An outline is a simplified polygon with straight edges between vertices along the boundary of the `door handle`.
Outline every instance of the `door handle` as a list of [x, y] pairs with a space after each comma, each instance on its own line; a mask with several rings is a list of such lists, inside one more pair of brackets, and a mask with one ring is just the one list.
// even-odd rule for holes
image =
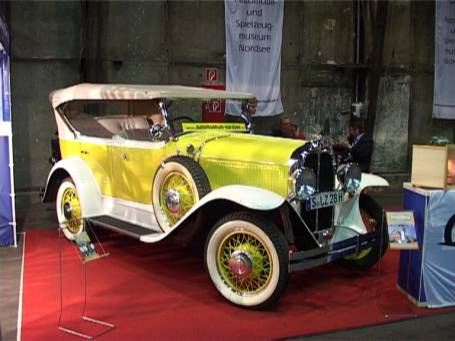
[[126, 154], [125, 153], [121, 153], [120, 155], [120, 159], [123, 160], [123, 161], [128, 159]]

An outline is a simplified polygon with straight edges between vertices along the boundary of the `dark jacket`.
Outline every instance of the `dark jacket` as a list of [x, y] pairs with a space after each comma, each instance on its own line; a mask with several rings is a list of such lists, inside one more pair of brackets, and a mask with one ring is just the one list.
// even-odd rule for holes
[[358, 140], [353, 136], [348, 136], [348, 140], [350, 147], [343, 145], [334, 145], [333, 147], [335, 151], [341, 158], [341, 160], [349, 161], [357, 163], [363, 172], [369, 172], [373, 147], [373, 141], [371, 137], [367, 134], [363, 134]]
[[365, 133], [357, 140], [357, 142], [353, 141], [350, 151], [352, 157], [352, 161], [358, 163], [359, 167], [361, 168], [362, 172], [369, 172], [371, 160], [371, 157], [373, 149], [373, 141], [371, 137]]

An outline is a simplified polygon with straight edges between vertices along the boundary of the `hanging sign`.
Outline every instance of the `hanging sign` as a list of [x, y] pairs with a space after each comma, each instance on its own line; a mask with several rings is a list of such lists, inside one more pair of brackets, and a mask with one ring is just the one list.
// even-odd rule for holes
[[452, 95], [455, 93], [455, 84], [453, 80], [455, 79], [455, 1], [435, 1], [436, 8], [435, 29], [435, 71], [434, 90], [433, 117], [444, 119], [455, 119], [455, 96]]
[[[258, 101], [256, 116], [266, 116], [277, 115], [283, 112], [280, 91], [282, 31], [284, 3], [280, 0], [225, 0], [226, 50], [226, 89], [232, 91], [240, 91], [253, 93], [257, 97]], [[227, 105], [227, 113], [239, 115], [241, 111], [241, 104], [229, 101]]]

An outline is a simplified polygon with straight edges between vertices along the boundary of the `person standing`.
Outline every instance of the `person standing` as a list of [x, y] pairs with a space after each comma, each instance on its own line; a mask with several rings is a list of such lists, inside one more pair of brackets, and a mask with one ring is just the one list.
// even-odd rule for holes
[[373, 140], [371, 136], [364, 131], [364, 124], [362, 120], [357, 118], [353, 118], [350, 123], [349, 128], [349, 135], [347, 138], [349, 145], [338, 144], [334, 145], [334, 149], [338, 152], [350, 154], [350, 160], [357, 163], [363, 172], [369, 172], [370, 168], [371, 159], [373, 148]]

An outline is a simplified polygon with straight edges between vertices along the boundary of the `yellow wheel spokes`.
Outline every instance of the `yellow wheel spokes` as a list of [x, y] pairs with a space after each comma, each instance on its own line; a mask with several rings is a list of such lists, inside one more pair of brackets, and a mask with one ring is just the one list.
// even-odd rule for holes
[[[192, 208], [196, 201], [196, 197], [192, 186], [190, 182], [184, 174], [177, 172], [172, 172], [165, 178], [161, 187], [160, 196], [160, 204], [167, 219], [169, 224], [172, 225], [176, 223], [182, 216]], [[174, 211], [169, 208], [167, 204], [167, 196], [170, 191], [175, 191], [178, 195], [179, 201], [178, 205], [178, 209]]]
[[72, 233], [76, 233], [80, 230], [82, 223], [82, 217], [80, 203], [79, 199], [76, 192], [74, 188], [67, 188], [64, 192], [62, 198], [61, 207], [61, 211], [64, 215], [65, 210], [65, 206], [69, 207], [71, 211], [71, 216], [68, 218], [65, 217], [66, 219], [65, 224], [66, 222], [66, 228]]
[[[272, 268], [270, 252], [264, 244], [255, 236], [248, 232], [243, 231], [241, 232], [235, 232], [227, 236], [220, 245], [217, 258], [217, 264], [223, 279], [234, 291], [242, 295], [254, 294], [259, 292], [267, 286], [272, 276]], [[251, 271], [247, 277], [239, 276], [234, 273], [230, 265], [230, 262], [236, 252], [248, 255]]]

